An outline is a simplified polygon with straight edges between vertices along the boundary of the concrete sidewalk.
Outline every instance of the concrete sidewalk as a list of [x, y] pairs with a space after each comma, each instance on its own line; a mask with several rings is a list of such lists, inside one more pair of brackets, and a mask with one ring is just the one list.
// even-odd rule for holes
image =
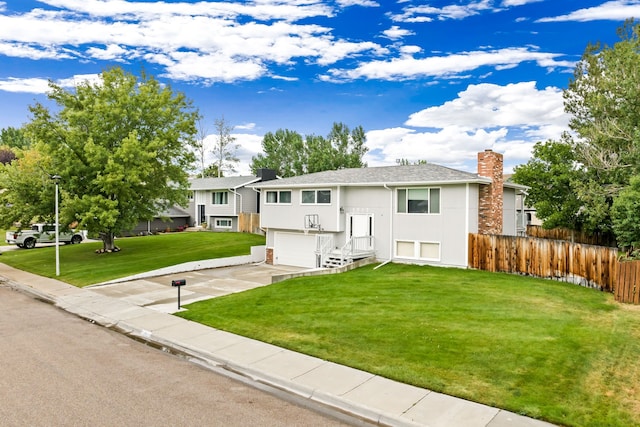
[[69, 312], [103, 326], [111, 328], [168, 351], [183, 355], [203, 365], [223, 368], [245, 377], [314, 401], [374, 423], [391, 426], [474, 427], [540, 427], [552, 425], [506, 411], [397, 382], [358, 370], [215, 329], [126, 301], [101, 294], [90, 289], [81, 289], [57, 280], [31, 274], [0, 263], [0, 275], [10, 286], [53, 304]]

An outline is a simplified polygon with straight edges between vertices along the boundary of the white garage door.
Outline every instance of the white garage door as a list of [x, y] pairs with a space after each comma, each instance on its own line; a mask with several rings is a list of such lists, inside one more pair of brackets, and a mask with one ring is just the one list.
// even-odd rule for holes
[[315, 235], [309, 235], [294, 233], [286, 233], [276, 232], [274, 238], [274, 264], [278, 264], [305, 267], [312, 268], [316, 267], [316, 259], [315, 254], [316, 244]]

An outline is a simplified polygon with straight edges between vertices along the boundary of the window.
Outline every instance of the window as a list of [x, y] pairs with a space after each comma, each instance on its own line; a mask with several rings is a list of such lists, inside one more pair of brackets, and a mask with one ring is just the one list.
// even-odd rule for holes
[[232, 228], [232, 220], [229, 218], [216, 218], [215, 221], [215, 227], [218, 228]]
[[403, 241], [396, 241], [396, 257], [438, 261], [440, 260], [440, 243], [438, 242]]
[[440, 213], [440, 188], [412, 188], [410, 189], [398, 189], [397, 194], [398, 204], [397, 213], [413, 213], [436, 214]]
[[223, 191], [221, 192], [213, 192], [212, 195], [212, 204], [217, 205], [227, 205], [228, 203], [228, 193], [227, 191]]
[[266, 191], [266, 204], [291, 204], [291, 190], [286, 190], [284, 191]]
[[301, 203], [306, 204], [331, 204], [331, 190], [303, 190], [301, 193]]
[[192, 201], [194, 200], [194, 193], [193, 191], [189, 191], [189, 200]]

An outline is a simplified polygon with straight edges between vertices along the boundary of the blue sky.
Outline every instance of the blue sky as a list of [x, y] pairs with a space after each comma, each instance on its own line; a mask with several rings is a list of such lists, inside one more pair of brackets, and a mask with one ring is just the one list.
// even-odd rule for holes
[[36, 102], [45, 102], [48, 78], [70, 89], [81, 79], [90, 79], [108, 67], [119, 66], [137, 75], [143, 70], [191, 98], [203, 117], [203, 127], [213, 134], [215, 119], [223, 116], [233, 126], [241, 161], [237, 173], [246, 174], [252, 156], [260, 152], [262, 135], [283, 127], [304, 134], [328, 134], [334, 121], [365, 128], [369, 152], [364, 158], [369, 166], [392, 165], [398, 159], [423, 160], [474, 172], [477, 152], [489, 148], [504, 154], [506, 171], [528, 160], [535, 141], [559, 138], [569, 119], [563, 111], [562, 90], [567, 87], [575, 65], [590, 42], [611, 45], [619, 40], [616, 31], [627, 18], [640, 17], [640, 0], [460, 0], [456, 1], [380, 0], [256, 0], [252, 1], [54, 0], [0, 0], [0, 128], [20, 126], [29, 120], [28, 106]]

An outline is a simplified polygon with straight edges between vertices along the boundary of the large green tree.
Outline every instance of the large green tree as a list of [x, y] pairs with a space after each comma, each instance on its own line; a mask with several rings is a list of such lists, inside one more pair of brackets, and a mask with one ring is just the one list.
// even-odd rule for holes
[[612, 204], [620, 191], [629, 185], [631, 176], [640, 174], [640, 58], [640, 25], [629, 19], [618, 31], [620, 40], [611, 47], [598, 44], [589, 45], [576, 67], [568, 88], [564, 93], [566, 111], [572, 115], [569, 125], [575, 136], [573, 141], [575, 158], [586, 172], [583, 178], [575, 183], [574, 190], [582, 203], [585, 216], [585, 229], [592, 231], [610, 231], [612, 222], [610, 212]]
[[4, 228], [12, 227], [15, 223], [19, 223], [23, 226], [27, 226], [34, 221], [44, 221], [48, 222], [54, 220], [54, 209], [55, 201], [54, 184], [49, 173], [51, 169], [51, 158], [35, 148], [24, 150], [18, 150], [18, 156], [12, 162], [0, 165], [0, 186], [4, 189], [0, 193], [0, 222]]
[[537, 217], [542, 220], [545, 228], [565, 227], [574, 230], [581, 230], [583, 220], [580, 210], [582, 204], [575, 193], [573, 186], [575, 182], [581, 179], [583, 172], [577, 165], [572, 145], [565, 140], [557, 141], [550, 140], [545, 142], [539, 142], [534, 146], [532, 157], [526, 164], [515, 167], [512, 180], [517, 183], [530, 186], [526, 199], [527, 205], [535, 208]]
[[254, 172], [258, 169], [266, 168], [275, 170], [279, 176], [287, 177], [327, 170], [333, 170], [341, 168], [357, 168], [366, 166], [362, 159], [367, 152], [365, 132], [361, 125], [351, 130], [344, 123], [334, 123], [327, 137], [315, 135], [308, 135], [303, 138], [298, 132], [280, 129], [274, 133], [269, 132], [264, 137], [262, 143], [263, 152], [252, 158], [251, 168]]
[[105, 250], [113, 250], [115, 234], [133, 228], [139, 221], [151, 219], [175, 204], [186, 205], [188, 194], [188, 172], [194, 161], [192, 146], [195, 139], [198, 113], [183, 94], [175, 92], [152, 77], [144, 75], [139, 78], [117, 67], [103, 72], [98, 83], [84, 82], [77, 85], [74, 90], [67, 90], [51, 82], [48, 97], [60, 107], [53, 112], [40, 103], [30, 107], [33, 117], [27, 128], [30, 135], [51, 158], [50, 173], [61, 176], [60, 185], [65, 196], [61, 203], [61, 219], [67, 223], [78, 221], [82, 227], [101, 236]]

